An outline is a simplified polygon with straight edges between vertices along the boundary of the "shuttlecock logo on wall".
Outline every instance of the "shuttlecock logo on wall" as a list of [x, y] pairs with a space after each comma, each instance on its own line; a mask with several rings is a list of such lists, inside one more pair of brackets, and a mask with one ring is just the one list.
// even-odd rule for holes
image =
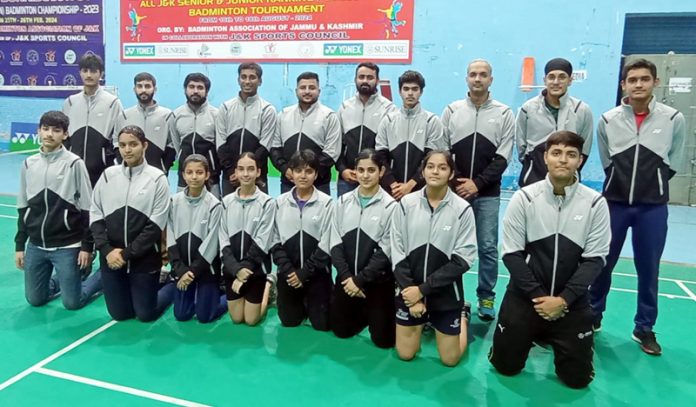
[[201, 57], [207, 57], [211, 55], [210, 48], [207, 44], [203, 43], [200, 47], [198, 51], [198, 55]]

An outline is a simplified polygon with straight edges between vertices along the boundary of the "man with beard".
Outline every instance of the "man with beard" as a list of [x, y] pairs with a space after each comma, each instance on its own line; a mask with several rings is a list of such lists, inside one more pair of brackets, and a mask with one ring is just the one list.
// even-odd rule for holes
[[223, 103], [216, 119], [216, 146], [223, 172], [222, 183], [223, 195], [227, 195], [235, 191], [239, 184], [236, 178], [235, 170], [239, 156], [245, 152], [253, 152], [261, 169], [261, 175], [259, 179], [259, 187], [263, 192], [268, 192], [267, 181], [267, 162], [271, 141], [275, 133], [277, 116], [274, 106], [258, 95], [258, 89], [262, 82], [263, 69], [257, 63], [241, 63], [238, 68], [238, 82], [240, 90], [237, 96]]
[[104, 73], [104, 63], [101, 57], [90, 53], [82, 56], [79, 62], [80, 76], [83, 83], [83, 91], [77, 94], [69, 96], [65, 101], [62, 110], [69, 118], [69, 137], [63, 144], [70, 151], [76, 154], [85, 161], [92, 187], [95, 185], [105, 168], [113, 164], [114, 160], [114, 146], [117, 141], [113, 137], [115, 123], [118, 117], [122, 115], [123, 111], [121, 103], [117, 97], [101, 89], [99, 85]]
[[171, 110], [161, 106], [153, 99], [157, 89], [155, 76], [146, 72], [141, 72], [134, 77], [134, 91], [138, 100], [138, 104], [125, 110], [116, 122], [116, 129], [119, 133], [125, 126], [134, 125], [143, 129], [147, 139], [148, 147], [145, 151], [145, 159], [148, 164], [161, 170], [167, 174], [175, 159], [176, 153], [171, 133], [174, 117]]
[[[175, 109], [172, 136], [174, 143], [178, 148], [179, 153], [178, 160], [182, 164], [190, 154], [201, 154], [209, 160], [210, 177], [209, 182], [212, 193], [219, 198], [220, 194], [219, 178], [220, 174], [220, 166], [215, 145], [216, 135], [215, 123], [218, 112], [217, 108], [209, 104], [207, 97], [211, 87], [211, 82], [207, 76], [201, 73], [191, 73], [186, 76], [183, 85], [187, 102]], [[183, 169], [180, 165], [178, 172], [178, 189], [183, 190], [186, 184], [183, 178]]]
[[355, 74], [355, 83], [357, 90], [355, 96], [343, 102], [338, 112], [338, 118], [341, 125], [343, 135], [341, 152], [336, 165], [339, 175], [337, 183], [337, 192], [340, 196], [355, 189], [358, 185], [354, 162], [360, 151], [366, 148], [375, 148], [375, 136], [380, 122], [385, 115], [397, 109], [391, 101], [377, 93], [377, 85], [379, 81], [379, 67], [371, 62], [362, 62], [357, 66]]
[[287, 107], [278, 115], [278, 123], [270, 152], [272, 163], [281, 172], [281, 193], [289, 192], [294, 184], [292, 179], [293, 173], [288, 164], [291, 158], [296, 151], [311, 149], [317, 157], [319, 162], [315, 187], [326, 194], [330, 193], [331, 170], [338, 158], [341, 146], [341, 131], [339, 122], [335, 112], [318, 101], [320, 93], [319, 78], [315, 72], [304, 72], [297, 77], [296, 95], [299, 103]]
[[492, 321], [495, 317], [494, 298], [498, 272], [498, 223], [500, 199], [501, 178], [511, 158], [514, 139], [514, 115], [509, 107], [493, 99], [488, 91], [493, 81], [491, 65], [486, 60], [478, 59], [470, 63], [467, 69], [468, 98], [454, 102], [447, 106], [442, 115], [442, 120], [451, 153], [455, 159], [456, 170], [455, 193], [470, 202], [474, 211], [479, 255], [477, 296], [478, 300], [478, 317], [485, 321]]
[[568, 60], [561, 58], [554, 58], [547, 62], [544, 71], [544, 82], [545, 88], [540, 95], [529, 100], [523, 104], [516, 118], [515, 138], [519, 157], [522, 167], [519, 179], [519, 186], [522, 187], [543, 179], [547, 172], [543, 157], [547, 138], [556, 131], [566, 130], [576, 133], [584, 139], [583, 152], [583, 163], [587, 161], [591, 149], [593, 129], [592, 113], [588, 105], [580, 100], [569, 95], [568, 90], [572, 83], [572, 77], [573, 67]]

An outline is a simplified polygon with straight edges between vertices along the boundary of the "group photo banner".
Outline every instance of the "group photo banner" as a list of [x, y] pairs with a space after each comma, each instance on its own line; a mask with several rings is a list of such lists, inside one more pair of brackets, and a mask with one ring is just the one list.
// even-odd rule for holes
[[366, 60], [383, 63], [410, 63], [412, 58], [414, 0], [121, 0], [120, 15], [121, 61], [126, 62], [215, 62], [254, 61], [275, 62], [354, 62]]
[[84, 53], [92, 53], [104, 57], [103, 23], [102, 16], [103, 11], [102, 0], [75, 0], [53, 1], [1, 0], [0, 5], [0, 86], [35, 87], [39, 91], [23, 92], [0, 90], [0, 95], [9, 96], [64, 97], [63, 92], [52, 90], [57, 86], [76, 86], [81, 84], [78, 65], [79, 59]]

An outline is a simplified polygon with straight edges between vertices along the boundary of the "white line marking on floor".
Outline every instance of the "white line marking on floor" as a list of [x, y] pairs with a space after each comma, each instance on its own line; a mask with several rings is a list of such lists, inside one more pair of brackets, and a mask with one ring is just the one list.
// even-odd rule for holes
[[118, 392], [125, 393], [140, 397], [176, 405], [188, 407], [209, 407], [208, 405], [202, 404], [160, 394], [102, 381], [45, 368], [39, 367], [34, 371], [37, 373], [88, 385]]
[[[696, 297], [693, 298], [689, 296], [676, 295], [672, 294], [662, 293], [658, 293], [658, 295], [671, 299], [681, 299], [692, 300], [696, 301]], [[633, 293], [637, 294], [637, 290], [612, 287], [610, 289], [614, 291]], [[509, 275], [501, 274], [498, 276], [501, 278], [505, 278], [510, 279]], [[680, 282], [684, 283], [689, 281], [677, 280], [670, 280], [668, 281]], [[466, 274], [473, 274], [477, 275], [477, 272], [469, 272]], [[629, 277], [633, 275], [627, 274]], [[617, 274], [619, 273], [614, 273]]]
[[[678, 281], [694, 284], [696, 284], [696, 281], [684, 280], [673, 279], [673, 278], [658, 277], [658, 280], [663, 281], [668, 281], [677, 283]], [[612, 275], [615, 275], [629, 277], [637, 278], [637, 274], [631, 274], [625, 273], [613, 272]]]
[[67, 346], [16, 375], [0, 384], [0, 391], [1, 391], [30, 374], [61, 356], [72, 350], [108, 329], [117, 323], [117, 321], [112, 320]]
[[0, 207], [2, 207], [15, 208], [16, 210], [16, 205], [12, 204], [0, 204]]
[[0, 215], [0, 218], [14, 219], [18, 219], [17, 218], [16, 216]]
[[689, 297], [693, 300], [696, 301], [696, 294], [689, 289], [684, 283], [685, 282], [677, 280], [676, 283], [682, 290], [686, 292]]

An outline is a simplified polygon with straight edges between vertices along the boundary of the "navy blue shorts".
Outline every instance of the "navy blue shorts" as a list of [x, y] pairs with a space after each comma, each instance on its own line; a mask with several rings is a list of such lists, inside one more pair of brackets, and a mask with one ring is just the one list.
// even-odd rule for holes
[[396, 311], [396, 324], [404, 326], [414, 326], [423, 325], [428, 321], [438, 332], [448, 335], [459, 335], [461, 332], [461, 309], [451, 310], [435, 311], [427, 310], [419, 319], [410, 314], [409, 309], [405, 304], [401, 295], [399, 294], [395, 297]]

